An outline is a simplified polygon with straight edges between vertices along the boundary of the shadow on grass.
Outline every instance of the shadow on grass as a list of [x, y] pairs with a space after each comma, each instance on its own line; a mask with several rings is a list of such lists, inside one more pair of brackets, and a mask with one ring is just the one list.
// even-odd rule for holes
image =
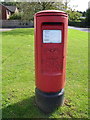
[[2, 118], [50, 118], [48, 117], [52, 115], [52, 113], [50, 114], [46, 114], [41, 111], [37, 106], [35, 102], [35, 96], [34, 96], [32, 97], [31, 97], [17, 103], [10, 105], [9, 105], [6, 107], [2, 109]]
[[2, 35], [22, 35], [20, 36], [29, 35], [33, 35], [34, 33], [34, 29], [32, 28], [19, 28], [15, 29], [12, 29], [14, 30], [2, 32]]

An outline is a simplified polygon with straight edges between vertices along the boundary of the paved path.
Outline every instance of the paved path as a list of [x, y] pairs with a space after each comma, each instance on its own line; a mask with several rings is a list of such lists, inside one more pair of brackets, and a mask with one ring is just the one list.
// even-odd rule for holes
[[6, 31], [10, 31], [16, 28], [0, 28], [0, 32]]
[[80, 30], [81, 31], [90, 32], [90, 28], [82, 28], [70, 26], [68, 26], [68, 28], [73, 29]]

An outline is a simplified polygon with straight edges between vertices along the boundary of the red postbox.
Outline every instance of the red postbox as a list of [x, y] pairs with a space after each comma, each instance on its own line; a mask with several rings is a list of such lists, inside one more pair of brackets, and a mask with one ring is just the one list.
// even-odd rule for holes
[[56, 108], [61, 105], [62, 105], [64, 96], [64, 91], [66, 72], [66, 57], [67, 39], [68, 20], [68, 17], [66, 13], [62, 11], [54, 10], [43, 10], [45, 11], [41, 11], [35, 14], [34, 18], [35, 32], [35, 69], [36, 85], [35, 94], [36, 102], [40, 109], [41, 109], [45, 112], [51, 112]]

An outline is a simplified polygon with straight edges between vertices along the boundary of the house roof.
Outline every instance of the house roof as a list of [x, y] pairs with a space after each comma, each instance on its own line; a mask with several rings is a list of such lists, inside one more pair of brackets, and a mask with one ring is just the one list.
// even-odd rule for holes
[[7, 6], [5, 7], [11, 11], [11, 12], [15, 12], [16, 8], [16, 6]]
[[16, 8], [16, 6], [9, 6], [3, 5], [1, 2], [0, 5], [4, 7], [10, 11], [13, 12], [15, 12]]

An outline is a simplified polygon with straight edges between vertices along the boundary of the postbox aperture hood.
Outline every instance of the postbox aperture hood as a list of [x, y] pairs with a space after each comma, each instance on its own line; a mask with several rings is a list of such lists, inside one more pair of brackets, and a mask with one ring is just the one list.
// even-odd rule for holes
[[58, 16], [63, 16], [67, 17], [68, 16], [66, 12], [57, 10], [45, 10], [38, 12], [34, 15], [39, 16], [43, 16], [56, 15], [54, 16], [58, 15], [56, 16], [60, 15]]

